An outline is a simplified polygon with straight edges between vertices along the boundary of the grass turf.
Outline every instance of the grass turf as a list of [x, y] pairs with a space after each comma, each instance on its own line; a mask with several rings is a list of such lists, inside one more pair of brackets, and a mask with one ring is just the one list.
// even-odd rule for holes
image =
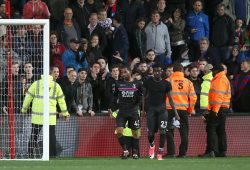
[[137, 160], [130, 159], [126, 160], [122, 160], [118, 158], [64, 158], [52, 159], [49, 161], [0, 161], [0, 169], [3, 170], [51, 170], [49, 169], [58, 170], [250, 170], [250, 157], [229, 157], [227, 158], [213, 158], [209, 159], [201, 158], [173, 158], [162, 160], [164, 161], [151, 160], [147, 158], [144, 158]]

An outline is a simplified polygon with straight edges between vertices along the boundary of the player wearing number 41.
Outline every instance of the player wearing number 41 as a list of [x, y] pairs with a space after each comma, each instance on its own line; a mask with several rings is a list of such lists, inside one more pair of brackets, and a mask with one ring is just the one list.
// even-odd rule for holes
[[159, 147], [157, 157], [158, 160], [163, 160], [162, 157], [166, 137], [167, 125], [167, 116], [168, 118], [166, 107], [165, 99], [169, 97], [169, 102], [172, 107], [175, 114], [175, 118], [179, 120], [179, 116], [175, 108], [171, 93], [172, 88], [170, 83], [162, 78], [162, 74], [163, 70], [160, 66], [155, 65], [153, 69], [153, 74], [154, 76], [148, 79], [144, 82], [144, 86], [146, 90], [145, 97], [148, 101], [149, 106], [148, 106], [146, 110], [147, 116], [148, 138], [149, 144], [150, 142], [149, 155], [150, 159], [153, 159], [155, 154], [155, 149], [154, 140], [155, 134], [158, 130], [159, 129], [160, 138], [159, 143]]
[[[113, 111], [119, 109], [119, 111], [116, 118], [116, 129], [118, 140], [124, 152], [122, 158], [126, 160], [129, 154], [123, 135], [123, 130], [126, 126], [126, 122], [128, 122], [128, 128], [132, 128], [132, 133], [134, 140], [133, 139], [134, 149], [132, 157], [135, 159], [138, 159], [139, 140], [140, 134], [140, 117], [138, 112], [141, 100], [143, 96], [142, 86], [142, 82], [133, 79], [131, 75], [132, 72], [130, 68], [125, 66], [120, 69], [121, 80], [118, 80], [115, 84], [115, 90], [112, 96], [111, 103], [108, 110], [110, 115], [111, 115]], [[141, 107], [144, 108], [144, 106]]]
[[[183, 66], [179, 63], [175, 63], [173, 66], [173, 70], [174, 72], [167, 80], [171, 83], [172, 87], [172, 97], [175, 104], [175, 108], [176, 108], [180, 117], [180, 126], [179, 130], [180, 130], [181, 143], [179, 149], [179, 155], [176, 157], [185, 157], [188, 147], [188, 134], [189, 128], [188, 119], [188, 115], [195, 114], [194, 108], [197, 98], [194, 88], [193, 83], [189, 80], [184, 77], [184, 70]], [[175, 155], [174, 133], [174, 129], [172, 125], [173, 118], [175, 115], [174, 108], [170, 105], [170, 101], [169, 98], [166, 98], [166, 102], [168, 113], [168, 121], [167, 142], [167, 156], [170, 157], [174, 157]]]

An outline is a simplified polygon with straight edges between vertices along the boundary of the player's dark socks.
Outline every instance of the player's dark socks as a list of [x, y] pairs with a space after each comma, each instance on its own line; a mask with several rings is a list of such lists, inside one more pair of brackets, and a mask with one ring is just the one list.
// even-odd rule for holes
[[134, 137], [133, 142], [133, 153], [138, 154], [139, 152], [139, 139], [135, 139]]
[[154, 145], [154, 137], [155, 136], [151, 135], [149, 137], [148, 135], [148, 140], [150, 144], [151, 147], [155, 146]]
[[118, 138], [118, 141], [120, 145], [123, 149], [125, 152], [127, 149], [125, 140], [126, 139], [122, 136]]
[[160, 134], [159, 147], [160, 148], [164, 148], [164, 147], [166, 136], [165, 134]]

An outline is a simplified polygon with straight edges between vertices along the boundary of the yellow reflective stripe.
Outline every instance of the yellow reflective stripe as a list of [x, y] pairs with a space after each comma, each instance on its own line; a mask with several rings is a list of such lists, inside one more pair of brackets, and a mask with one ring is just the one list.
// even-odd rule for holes
[[207, 109], [207, 107], [203, 106], [201, 106], [200, 109]]
[[213, 92], [223, 94], [231, 94], [230, 90], [225, 91], [221, 90], [210, 89], [209, 93], [210, 92]]
[[43, 98], [43, 96], [37, 95], [36, 94], [34, 98]]
[[226, 105], [230, 105], [230, 102], [215, 102], [212, 101], [208, 103], [211, 104], [213, 104], [224, 105], [222, 104]]
[[190, 96], [196, 96], [196, 93], [192, 93], [190, 94], [188, 95]]
[[[39, 95], [35, 95], [34, 98], [38, 98], [43, 99], [44, 96]], [[49, 97], [49, 99], [56, 100], [58, 98], [53, 97]]]
[[213, 92], [223, 94], [231, 94], [231, 92], [229, 91], [225, 92], [227, 91], [218, 90], [212, 89], [210, 89], [210, 92]]
[[[39, 89], [40, 85], [38, 84], [40, 84], [40, 80], [38, 80], [37, 83], [36, 92], [37, 90], [37, 95], [31, 95], [35, 98], [39, 98], [41, 99], [45, 96], [39, 95]], [[64, 97], [64, 96], [55, 97], [56, 93], [56, 82], [54, 82], [54, 84], [53, 95], [49, 97], [50, 99], [55, 100], [59, 98]]]
[[172, 92], [172, 95], [187, 95], [187, 93], [185, 92]]
[[195, 104], [191, 104], [190, 102], [190, 106], [195, 106]]
[[52, 97], [55, 98], [56, 96], [55, 97], [56, 93], [56, 82], [54, 80], [54, 86], [53, 93]]
[[210, 89], [210, 92], [221, 93], [221, 94], [225, 94], [225, 91], [220, 90]]
[[212, 81], [208, 79], [206, 79], [204, 80], [203, 81], [211, 82]]
[[61, 111], [62, 113], [69, 112], [67, 110], [63, 110]]
[[[38, 79], [36, 88], [37, 96], [40, 96], [39, 95], [39, 85], [40, 79], [39, 81]], [[36, 97], [38, 98], [40, 97]]]
[[[188, 105], [190, 104], [184, 104], [178, 103], [174, 103], [175, 106], [186, 107], [190, 106]], [[166, 105], [170, 105], [170, 103], [168, 102], [166, 102]]]
[[[36, 112], [32, 111], [32, 114], [35, 115], [40, 115], [40, 116], [44, 115], [44, 113], [38, 112]], [[58, 113], [54, 112], [56, 113], [48, 113], [51, 115], [56, 115]]]
[[208, 93], [202, 92], [201, 91], [200, 95], [208, 96]]
[[28, 94], [33, 97], [34, 97], [36, 96], [28, 91], [27, 94]]
[[214, 104], [220, 105], [223, 103], [221, 102], [212, 102], [212, 101], [208, 103], [214, 105], [212, 104], [216, 105]]
[[59, 99], [64, 97], [64, 94], [63, 94], [60, 96], [56, 97], [56, 99]]

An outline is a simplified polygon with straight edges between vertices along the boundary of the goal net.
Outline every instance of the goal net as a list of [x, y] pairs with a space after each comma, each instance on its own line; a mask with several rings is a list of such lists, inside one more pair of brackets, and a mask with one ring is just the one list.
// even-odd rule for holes
[[[49, 160], [49, 106], [49, 93], [49, 85], [48, 81], [49, 75], [49, 24], [48, 20], [0, 20], [0, 91], [1, 95], [0, 106], [0, 159], [31, 159]], [[21, 113], [23, 102], [31, 84], [37, 80], [41, 79], [41, 75], [43, 75], [44, 87], [43, 104], [41, 107], [44, 116], [42, 118], [43, 125], [35, 127], [31, 120], [32, 110], [31, 111], [32, 102], [26, 113]]]

